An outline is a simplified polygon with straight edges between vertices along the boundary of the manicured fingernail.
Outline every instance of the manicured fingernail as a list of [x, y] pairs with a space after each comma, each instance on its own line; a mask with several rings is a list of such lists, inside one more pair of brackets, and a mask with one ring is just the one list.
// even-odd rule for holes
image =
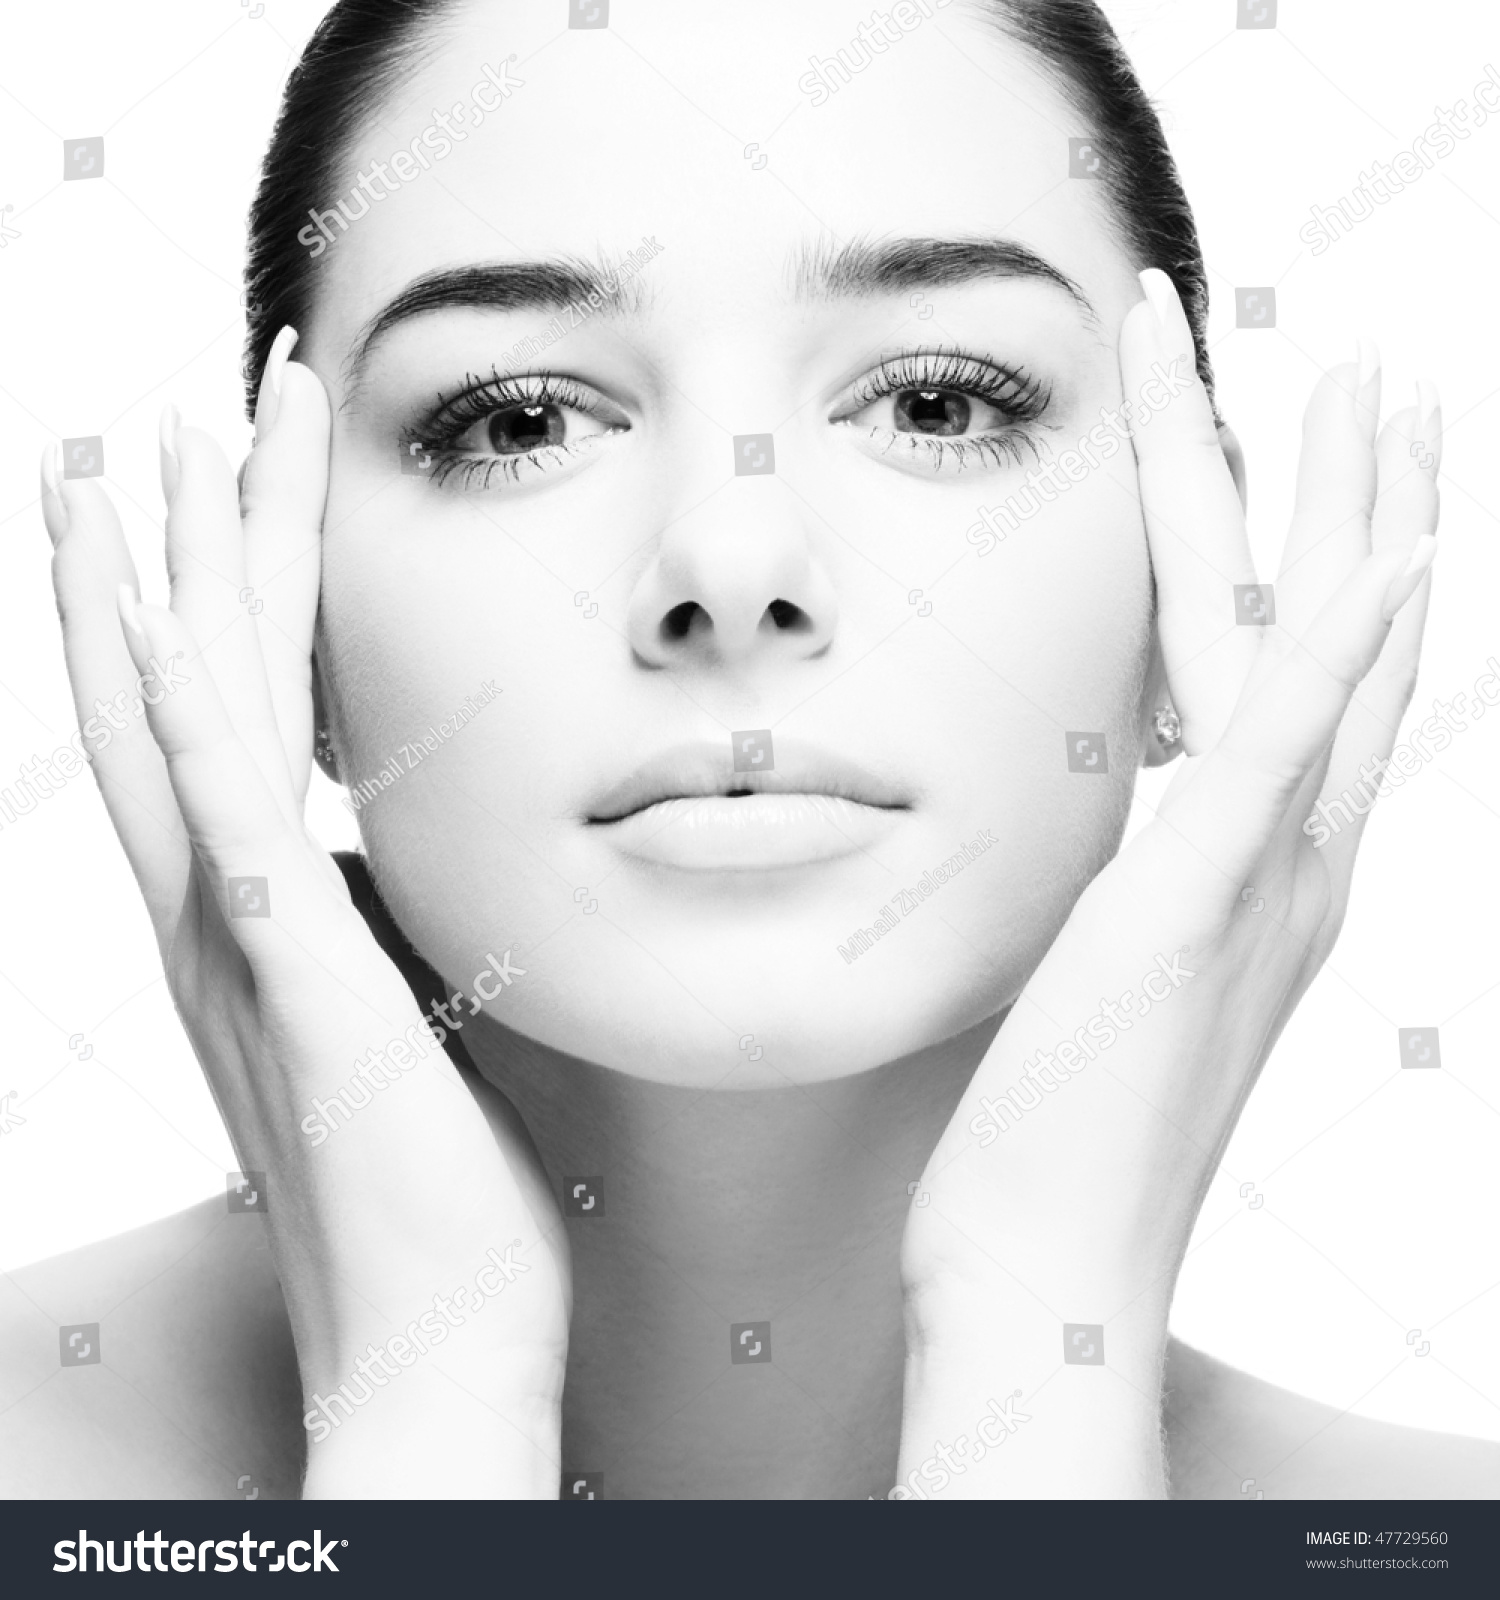
[[1357, 389], [1362, 391], [1380, 369], [1381, 360], [1378, 348], [1372, 341], [1361, 338], [1358, 342], [1358, 366]]
[[43, 501], [44, 521], [54, 548], [68, 530], [70, 520], [68, 507], [62, 491], [63, 478], [61, 445], [55, 442], [44, 448], [41, 464], [41, 475], [44, 494]]
[[1356, 421], [1369, 445], [1373, 446], [1378, 430], [1382, 381], [1381, 359], [1378, 347], [1371, 341], [1362, 338], [1358, 341], [1357, 374], [1354, 399]]
[[1423, 535], [1417, 539], [1406, 565], [1389, 586], [1383, 601], [1382, 615], [1389, 622], [1412, 596], [1435, 558], [1438, 542], [1434, 535]]
[[1440, 470], [1443, 452], [1443, 421], [1440, 395], [1435, 386], [1426, 380], [1419, 380], [1417, 386], [1417, 400], [1418, 422], [1416, 438], [1425, 448], [1425, 452], [1431, 459], [1427, 466], [1435, 480]]
[[1173, 310], [1177, 302], [1175, 289], [1169, 277], [1165, 272], [1155, 268], [1142, 271], [1139, 276], [1146, 297], [1156, 315], [1159, 324], [1164, 328], [1170, 325]]
[[1165, 354], [1170, 357], [1192, 358], [1196, 355], [1192, 331], [1176, 289], [1169, 275], [1160, 269], [1149, 268], [1139, 275], [1144, 294], [1155, 315]]
[[117, 590], [117, 604], [119, 613], [124, 625], [138, 636], [144, 639], [145, 635], [138, 616], [138, 603], [135, 593], [129, 584], [120, 584]]
[[279, 330], [268, 355], [257, 400], [254, 436], [257, 444], [269, 435], [277, 418], [285, 366], [299, 337], [296, 329], [288, 325]]
[[166, 505], [170, 509], [179, 487], [181, 474], [177, 446], [177, 437], [181, 422], [180, 412], [174, 404], [169, 403], [162, 411], [159, 427], [159, 445], [161, 482]]

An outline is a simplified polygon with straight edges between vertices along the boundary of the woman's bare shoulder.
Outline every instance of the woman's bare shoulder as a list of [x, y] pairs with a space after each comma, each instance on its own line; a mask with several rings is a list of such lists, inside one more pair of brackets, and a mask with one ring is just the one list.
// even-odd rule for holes
[[0, 1276], [0, 1498], [297, 1498], [304, 1448], [295, 1350], [259, 1214], [231, 1215], [220, 1198], [129, 1232]]
[[1175, 1340], [1169, 1345], [1165, 1415], [1173, 1498], [1183, 1499], [1456, 1499], [1500, 1497], [1500, 1443], [1412, 1428], [1357, 1417], [1260, 1380]]

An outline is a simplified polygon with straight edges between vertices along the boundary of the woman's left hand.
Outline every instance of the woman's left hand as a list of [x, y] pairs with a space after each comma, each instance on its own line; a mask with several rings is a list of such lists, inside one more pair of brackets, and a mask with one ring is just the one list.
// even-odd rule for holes
[[[1242, 507], [1205, 390], [1196, 380], [1139, 430], [1135, 442], [1166, 676], [1186, 755], [1154, 818], [1092, 882], [1012, 1009], [930, 1161], [903, 1242], [910, 1357], [901, 1471], [912, 1469], [945, 1437], [999, 1412], [987, 1402], [1023, 1386], [1026, 1427], [1008, 1421], [999, 1442], [952, 1492], [985, 1497], [1163, 1494], [1159, 1393], [1170, 1293], [1200, 1205], [1251, 1087], [1290, 1013], [1329, 953], [1343, 919], [1363, 820], [1353, 805], [1342, 827], [1309, 821], [1315, 802], [1350, 794], [1367, 811], [1362, 784], [1387, 760], [1415, 683], [1437, 519], [1441, 421], [1435, 402], [1398, 412], [1376, 436], [1381, 377], [1373, 360], [1333, 370], [1319, 383], [1306, 413], [1296, 506], [1266, 626], [1244, 626], [1236, 586], [1255, 585]], [[1143, 273], [1148, 299], [1127, 315], [1120, 339], [1125, 394], [1139, 394], [1155, 362], [1194, 364], [1191, 330], [1167, 276]], [[1082, 1334], [1064, 1361], [1064, 1323], [1104, 1330]]]

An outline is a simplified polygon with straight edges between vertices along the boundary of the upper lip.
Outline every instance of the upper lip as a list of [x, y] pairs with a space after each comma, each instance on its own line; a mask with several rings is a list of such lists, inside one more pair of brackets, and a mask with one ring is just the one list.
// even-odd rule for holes
[[674, 799], [728, 796], [737, 792], [804, 793], [827, 795], [878, 808], [903, 810], [911, 805], [910, 795], [891, 781], [834, 752], [789, 740], [774, 740], [774, 768], [769, 771], [735, 771], [729, 738], [711, 743], [700, 741], [682, 744], [656, 754], [602, 794], [586, 813], [590, 823], [611, 823], [658, 803]]

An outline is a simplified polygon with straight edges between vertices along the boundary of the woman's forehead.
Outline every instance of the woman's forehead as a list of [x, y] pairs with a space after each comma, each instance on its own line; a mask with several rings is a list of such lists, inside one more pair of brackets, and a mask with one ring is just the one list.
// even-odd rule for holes
[[[336, 235], [317, 271], [319, 287], [335, 288], [349, 337], [410, 281], [467, 262], [621, 258], [652, 236], [664, 247], [652, 273], [658, 296], [755, 302], [795, 294], [808, 256], [873, 238], [1013, 240], [1094, 292], [1104, 276], [1128, 281], [1128, 266], [1114, 242], [1105, 185], [1070, 175], [1070, 141], [1086, 135], [1079, 117], [1029, 54], [971, 7], [913, 0], [899, 11], [916, 25], [903, 32], [891, 14], [833, 0], [774, 1], [740, 17], [715, 7], [666, 1], [629, 14], [629, 27], [557, 29], [529, 7], [506, 3], [466, 6], [424, 47], [422, 65], [376, 107], [344, 164], [341, 191], [318, 202], [326, 209], [349, 195], [364, 214]], [[355, 188], [358, 175], [400, 161], [367, 208]], [[870, 17], [889, 17], [885, 38], [871, 29]]]

